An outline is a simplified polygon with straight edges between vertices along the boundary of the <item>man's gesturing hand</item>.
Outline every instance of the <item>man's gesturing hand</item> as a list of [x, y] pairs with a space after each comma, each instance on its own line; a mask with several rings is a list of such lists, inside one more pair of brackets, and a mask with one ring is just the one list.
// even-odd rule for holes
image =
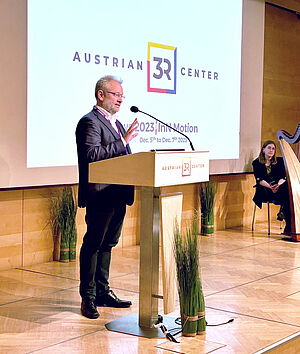
[[125, 142], [126, 140], [126, 144], [127, 144], [134, 138], [139, 134], [136, 132], [135, 132], [138, 127], [138, 123], [137, 118], [136, 118], [127, 131], [124, 137]]

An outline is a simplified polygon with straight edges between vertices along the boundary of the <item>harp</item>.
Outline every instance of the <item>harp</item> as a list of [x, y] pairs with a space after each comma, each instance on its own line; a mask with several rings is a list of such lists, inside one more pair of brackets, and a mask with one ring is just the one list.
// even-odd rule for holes
[[276, 135], [279, 142], [283, 157], [286, 173], [289, 191], [290, 202], [291, 216], [291, 236], [294, 241], [300, 241], [300, 160], [300, 124], [299, 122], [294, 135], [292, 135], [287, 132], [283, 130], [279, 130]]

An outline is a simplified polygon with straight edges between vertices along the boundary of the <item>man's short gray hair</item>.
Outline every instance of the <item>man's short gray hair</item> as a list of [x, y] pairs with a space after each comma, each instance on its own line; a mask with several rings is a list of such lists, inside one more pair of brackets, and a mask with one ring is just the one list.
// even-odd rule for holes
[[120, 78], [115, 76], [107, 75], [108, 76], [101, 77], [97, 82], [95, 88], [95, 96], [97, 100], [97, 94], [99, 90], [106, 91], [107, 91], [107, 84], [111, 81], [116, 81], [122, 84], [123, 80]]

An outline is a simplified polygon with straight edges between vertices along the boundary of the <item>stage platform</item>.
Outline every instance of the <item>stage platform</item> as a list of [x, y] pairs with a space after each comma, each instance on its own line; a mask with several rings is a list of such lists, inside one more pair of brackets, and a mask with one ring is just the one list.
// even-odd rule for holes
[[[189, 338], [177, 337], [181, 344], [172, 343], [163, 338], [151, 339], [109, 331], [105, 328], [105, 324], [127, 315], [132, 315], [138, 313], [139, 281], [139, 246], [114, 249], [111, 271], [111, 287], [119, 297], [132, 300], [133, 306], [128, 309], [98, 308], [100, 315], [99, 319], [93, 320], [82, 317], [80, 313], [80, 298], [78, 293], [79, 277], [79, 264], [52, 262], [0, 272], [0, 352], [9, 353], [127, 353], [254, 353], [259, 352], [300, 353], [300, 244], [282, 240], [278, 223], [273, 223], [270, 237], [267, 236], [267, 225], [257, 223], [253, 235], [250, 229], [233, 229], [217, 232], [210, 236], [199, 236], [201, 244], [200, 260], [203, 286], [206, 304], [206, 319], [209, 325], [216, 325], [234, 319], [233, 323], [217, 326], [207, 326], [206, 335]], [[179, 305], [178, 300], [176, 310], [167, 316], [175, 318], [179, 316]], [[163, 316], [162, 300], [159, 300], [160, 312]]]

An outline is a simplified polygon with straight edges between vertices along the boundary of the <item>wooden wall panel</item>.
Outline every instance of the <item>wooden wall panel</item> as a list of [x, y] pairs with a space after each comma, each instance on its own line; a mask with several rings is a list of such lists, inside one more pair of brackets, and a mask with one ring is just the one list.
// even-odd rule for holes
[[48, 208], [48, 198], [52, 189], [48, 188], [38, 188], [36, 189], [26, 189], [24, 192], [24, 201], [23, 218], [24, 222], [23, 231], [23, 266], [26, 266], [53, 260], [53, 241], [48, 222], [49, 221], [48, 216], [49, 215]]
[[5, 270], [17, 267], [21, 265], [22, 263], [22, 235], [23, 234], [19, 233], [18, 234], [14, 234], [3, 236], [1, 236], [0, 241], [0, 270]]
[[300, 13], [300, 1], [298, 0], [268, 0], [265, 2], [270, 3], [271, 3], [275, 5], [280, 6], [287, 9], [295, 11]]
[[252, 217], [253, 205], [252, 199], [254, 194], [253, 184], [254, 186], [254, 178], [252, 174], [250, 175], [244, 175], [216, 176], [212, 176], [212, 180], [216, 182], [218, 186], [215, 203], [215, 229], [220, 230], [241, 225], [248, 226]]
[[[78, 207], [76, 216], [77, 236], [77, 246], [76, 244], [77, 258], [78, 258], [83, 238], [86, 231], [85, 214], [85, 208], [79, 208]], [[73, 186], [73, 189], [76, 196], [77, 196], [78, 190], [78, 186]]]
[[296, 14], [281, 9], [270, 5], [266, 5], [265, 20], [265, 36], [264, 59], [264, 76], [263, 99], [262, 122], [262, 142], [270, 139], [276, 141], [276, 134], [277, 130], [285, 130], [293, 134], [300, 119], [300, 20]]
[[19, 266], [22, 262], [22, 191], [18, 190], [11, 190], [9, 191], [4, 191], [0, 192], [0, 270], [13, 268]]
[[85, 208], [78, 208], [76, 217], [77, 233], [77, 247], [76, 245], [77, 254], [79, 254], [80, 249], [84, 235], [86, 231], [85, 216]]

